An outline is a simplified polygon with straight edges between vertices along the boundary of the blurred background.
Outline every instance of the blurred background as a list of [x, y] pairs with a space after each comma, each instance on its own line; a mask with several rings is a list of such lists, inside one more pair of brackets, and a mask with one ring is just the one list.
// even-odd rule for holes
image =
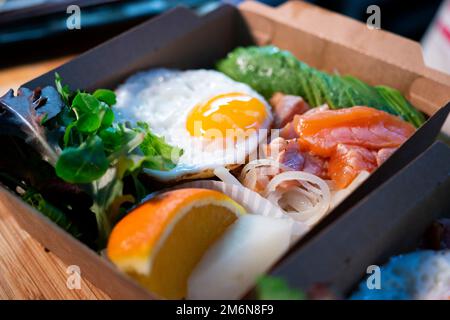
[[[94, 46], [149, 18], [157, 15], [175, 6], [182, 4], [201, 12], [208, 12], [224, 2], [238, 4], [240, 0], [109, 0], [0, 0], [0, 95], [10, 87], [14, 87], [68, 60]], [[387, 0], [308, 0], [312, 3], [346, 15], [365, 22], [370, 15], [366, 12], [368, 5], [378, 5], [381, 10], [381, 28], [423, 43], [426, 62], [431, 66], [450, 73], [450, 0], [419, 0], [409, 1]], [[81, 9], [81, 30], [68, 30], [66, 25], [68, 5], [78, 5]], [[260, 0], [265, 3], [274, 6], [285, 2], [280, 0]]]
[[[0, 0], [0, 48], [1, 52], [0, 67], [70, 54], [77, 54], [147, 19], [163, 12], [177, 5], [182, 4], [202, 12], [215, 8], [221, 1], [209, 0], [68, 0]], [[410, 1], [386, 0], [310, 0], [308, 1], [365, 22], [369, 16], [366, 12], [367, 7], [374, 4], [380, 6], [382, 28], [412, 39], [417, 41], [421, 41], [436, 15], [443, 0], [420, 0]], [[82, 10], [82, 30], [67, 30], [66, 25], [66, 20], [69, 15], [66, 12], [67, 6], [77, 4]], [[265, 4], [276, 5], [285, 2], [278, 0], [262, 0]], [[227, 0], [225, 2], [237, 4], [239, 0]]]

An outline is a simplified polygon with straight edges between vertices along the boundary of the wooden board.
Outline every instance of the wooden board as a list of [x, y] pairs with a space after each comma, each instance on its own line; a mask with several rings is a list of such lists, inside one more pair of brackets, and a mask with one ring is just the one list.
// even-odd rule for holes
[[12, 216], [8, 214], [0, 202], [0, 299], [108, 299], [108, 296], [84, 279], [81, 272], [81, 284], [80, 289], [69, 289], [66, 284], [70, 274], [67, 273], [67, 266], [58, 258], [53, 254], [47, 250], [22, 229], [18, 225]]
[[[67, 266], [51, 252], [47, 250], [27, 233], [19, 227], [15, 220], [0, 203], [0, 299], [110, 299], [107, 295], [83, 278], [81, 273], [81, 284], [80, 289], [69, 289], [66, 284], [68, 279]], [[16, 90], [19, 85], [65, 62], [72, 57], [68, 56], [61, 58], [0, 70], [0, 96], [11, 88]]]
[[48, 71], [61, 65], [69, 60], [75, 56], [65, 56], [58, 58], [16, 66], [3, 69], [0, 69], [0, 96], [7, 92], [11, 88], [15, 90], [22, 84]]

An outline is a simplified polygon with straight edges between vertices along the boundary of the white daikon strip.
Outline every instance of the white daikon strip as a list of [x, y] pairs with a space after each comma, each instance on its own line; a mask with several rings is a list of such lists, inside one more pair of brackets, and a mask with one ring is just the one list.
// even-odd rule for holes
[[210, 247], [192, 272], [188, 281], [188, 288], [187, 299], [239, 299], [253, 287], [258, 277], [266, 272], [289, 248], [290, 238], [289, 236], [293, 221], [285, 219], [277, 219], [250, 214], [241, 217], [232, 225], [228, 228], [224, 235]]

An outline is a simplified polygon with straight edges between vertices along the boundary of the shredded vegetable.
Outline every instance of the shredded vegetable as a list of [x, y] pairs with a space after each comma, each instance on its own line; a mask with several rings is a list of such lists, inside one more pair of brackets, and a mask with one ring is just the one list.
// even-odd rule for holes
[[[264, 193], [267, 198], [274, 203], [278, 204], [287, 214], [296, 220], [304, 222], [309, 225], [313, 225], [323, 217], [329, 211], [331, 200], [331, 194], [328, 184], [322, 179], [310, 173], [299, 171], [287, 171], [276, 175], [271, 180], [267, 186]], [[290, 182], [290, 186], [286, 187], [281, 186], [286, 182]]]

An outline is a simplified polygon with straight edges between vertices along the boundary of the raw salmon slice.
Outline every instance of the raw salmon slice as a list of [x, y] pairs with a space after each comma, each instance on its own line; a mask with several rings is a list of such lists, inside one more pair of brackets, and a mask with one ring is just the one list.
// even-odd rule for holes
[[337, 188], [346, 188], [361, 171], [366, 171], [371, 172], [377, 168], [377, 161], [376, 152], [367, 149], [363, 147], [342, 144], [338, 144], [334, 153], [331, 157], [328, 164], [328, 173], [330, 177], [335, 183]]
[[274, 119], [273, 124], [274, 128], [282, 128], [288, 123], [292, 121], [295, 115], [299, 115], [307, 112], [311, 107], [304, 101], [302, 97], [282, 94], [284, 93], [276, 92], [269, 101], [273, 109]]
[[377, 150], [383, 148], [396, 148], [409, 138], [414, 133], [415, 128], [410, 124], [397, 117], [382, 111], [367, 107], [355, 106], [357, 107], [335, 110], [325, 110], [320, 112], [308, 113], [294, 118], [296, 131], [299, 138], [300, 144], [310, 150], [313, 154], [325, 157], [330, 157], [335, 151], [338, 144], [354, 145]]

